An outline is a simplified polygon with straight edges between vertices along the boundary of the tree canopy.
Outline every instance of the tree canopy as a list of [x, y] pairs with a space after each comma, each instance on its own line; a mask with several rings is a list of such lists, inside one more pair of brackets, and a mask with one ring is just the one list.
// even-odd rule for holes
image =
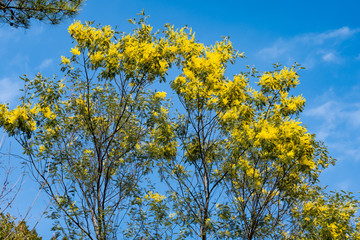
[[29, 28], [30, 26], [31, 20], [35, 19], [41, 21], [48, 23], [55, 24], [59, 23], [66, 18], [75, 16], [79, 10], [84, 0], [17, 0], [0, 0], [0, 21], [14, 27]]
[[42, 238], [38, 236], [37, 232], [34, 229], [30, 230], [29, 229], [25, 222], [25, 221], [16, 222], [16, 219], [14, 218], [9, 214], [5, 214], [1, 212], [0, 215], [0, 235], [1, 239], [18, 240], [28, 239], [35, 240], [41, 240]]
[[[358, 220], [355, 215], [360, 203], [349, 193], [328, 193], [318, 185], [320, 172], [336, 161], [329, 156], [325, 146], [301, 123], [299, 115], [304, 110], [305, 100], [301, 95], [293, 95], [292, 91], [299, 83], [299, 65], [284, 67], [276, 64], [273, 70], [260, 73], [251, 68], [229, 77], [226, 71], [228, 65], [243, 57], [227, 38], [208, 46], [197, 41], [193, 32], [187, 28], [176, 29], [169, 24], [155, 33], [143, 17], [129, 21], [134, 24], [134, 31], [128, 34], [115, 31], [109, 26], [95, 26], [91, 23], [74, 22], [68, 29], [74, 43], [69, 56], [60, 57], [64, 79], [46, 78], [40, 74], [33, 78], [23, 77], [25, 83], [24, 94], [19, 105], [13, 109], [4, 104], [0, 105], [0, 125], [20, 143], [29, 159], [34, 175], [53, 201], [53, 207], [49, 217], [55, 220], [53, 229], [70, 238], [107, 239], [277, 239], [358, 239]], [[169, 79], [168, 70], [177, 71], [177, 75]], [[174, 95], [177, 99], [170, 99], [166, 93]]]

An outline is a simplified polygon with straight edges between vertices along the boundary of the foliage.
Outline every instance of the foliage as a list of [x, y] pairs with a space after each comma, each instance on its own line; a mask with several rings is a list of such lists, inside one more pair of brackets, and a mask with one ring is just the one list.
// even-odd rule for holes
[[62, 57], [63, 69], [66, 73], [66, 80], [44, 79], [40, 74], [34, 80], [24, 79], [26, 83], [22, 105], [9, 112], [6, 106], [2, 105], [2, 124], [10, 135], [15, 137], [22, 145], [26, 154], [30, 157], [34, 172], [41, 184], [45, 184], [45, 190], [55, 202], [51, 218], [56, 219], [66, 216], [65, 227], [61, 226], [59, 220], [54, 228], [71, 238], [78, 237], [105, 239], [110, 236], [116, 239], [117, 229], [125, 213], [130, 206], [129, 202], [139, 194], [141, 180], [152, 168], [152, 159], [145, 152], [145, 148], [154, 149], [160, 147], [155, 140], [156, 127], [166, 112], [162, 104], [166, 93], [150, 92], [144, 89], [157, 78], [163, 78], [167, 67], [166, 61], [161, 59], [162, 48], [160, 43], [155, 39], [148, 25], [143, 24], [131, 34], [115, 38], [119, 34], [109, 27], [97, 28], [75, 22], [68, 30], [76, 42], [71, 59]]
[[84, 0], [19, 0], [0, 0], [0, 21], [8, 24], [14, 27], [30, 28], [30, 21], [34, 19], [53, 24], [58, 24], [64, 19], [76, 15], [82, 4]]
[[[184, 28], [177, 30], [169, 25], [154, 34], [143, 16], [138, 20], [129, 20], [136, 25], [132, 34], [120, 33], [110, 28], [75, 22], [68, 28], [75, 45], [71, 50], [71, 57], [62, 57], [62, 68], [66, 77], [61, 80], [44, 78], [41, 74], [31, 80], [25, 77], [24, 95], [19, 106], [11, 110], [5, 105], [0, 105], [0, 123], [8, 133], [19, 141], [32, 164], [33, 172], [54, 202], [51, 218], [57, 220], [54, 229], [69, 238], [116, 239], [121, 235], [132, 239], [255, 239], [328, 238], [356, 238], [358, 202], [348, 193], [328, 193], [318, 186], [319, 176], [323, 169], [334, 163], [323, 144], [317, 141], [300, 121], [299, 114], [304, 110], [305, 100], [302, 96], [294, 96], [291, 92], [299, 83], [298, 64], [289, 68], [276, 65], [274, 70], [260, 74], [254, 69], [227, 78], [226, 68], [244, 55], [238, 53], [227, 38], [210, 46], [197, 42], [191, 30]], [[178, 97], [179, 103], [172, 105], [165, 92], [150, 90], [166, 80], [167, 71], [174, 66], [181, 72], [170, 82], [169, 90]], [[166, 193], [155, 186], [154, 178], [160, 178], [167, 187]], [[255, 79], [256, 87], [250, 82]]]
[[0, 238], [2, 239], [15, 240], [21, 240], [25, 239], [32, 240], [41, 240], [42, 238], [38, 236], [37, 232], [33, 229], [34, 230], [30, 230], [24, 221], [16, 222], [16, 219], [12, 217], [9, 213], [5, 214], [1, 213], [0, 216]]
[[294, 239], [360, 239], [359, 230], [359, 216], [357, 216], [357, 211], [359, 208], [359, 201], [354, 197], [352, 193], [347, 193], [343, 191], [339, 192], [332, 192], [328, 193], [319, 189], [314, 189], [314, 191], [306, 201], [298, 205], [298, 207], [293, 208], [294, 215], [298, 220], [298, 231], [289, 238]]

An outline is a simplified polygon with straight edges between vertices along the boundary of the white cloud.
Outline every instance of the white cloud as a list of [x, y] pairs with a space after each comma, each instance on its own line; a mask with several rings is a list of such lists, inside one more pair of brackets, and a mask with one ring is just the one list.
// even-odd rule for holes
[[328, 53], [324, 55], [323, 55], [322, 59], [327, 62], [332, 62], [336, 60], [336, 56], [332, 53]]
[[329, 63], [341, 63], [342, 61], [342, 60], [336, 53], [332, 52], [329, 52], [327, 53], [322, 56], [322, 60]]
[[287, 52], [287, 50], [284, 45], [280, 46], [282, 44], [275, 44], [274, 46], [267, 48], [265, 48], [259, 51], [259, 54], [262, 55], [268, 56], [273, 58], [277, 58], [281, 56], [282, 55]]
[[281, 57], [288, 54], [292, 47], [290, 43], [290, 42], [283, 41], [282, 39], [278, 39], [273, 46], [264, 48], [262, 49], [258, 52], [258, 55], [265, 59], [269, 58], [272, 59], [276, 59], [276, 60]]
[[9, 78], [2, 78], [4, 79], [0, 79], [0, 103], [8, 103], [12, 101], [15, 97], [17, 97], [20, 92], [19, 89], [20, 89], [20, 85], [18, 81], [12, 80]]
[[[360, 133], [360, 102], [344, 102], [333, 100], [328, 100], [322, 104], [315, 107], [309, 109], [304, 112], [304, 117], [310, 117], [312, 121], [316, 121], [318, 124], [318, 136], [322, 139], [324, 139], [331, 135], [333, 136], [338, 135], [342, 135], [342, 137], [345, 137], [345, 133], [350, 135], [355, 133], [356, 131]], [[328, 96], [329, 98], [333, 98], [332, 96]]]
[[353, 118], [353, 117], [358, 115], [360, 110], [360, 106], [359, 103], [343, 103], [333, 100], [329, 100], [321, 105], [312, 109], [308, 110], [306, 114], [319, 117], [325, 117], [329, 120], [334, 120], [335, 116], [336, 117], [346, 118], [348, 120]]
[[352, 30], [348, 27], [346, 26], [339, 29], [332, 31], [331, 31], [328, 33], [322, 34], [322, 35], [324, 39], [329, 38], [336, 38], [340, 37], [345, 38], [350, 37], [359, 31], [359, 29], [356, 29]]
[[342, 109], [340, 108], [336, 102], [332, 101], [328, 101], [328, 102], [314, 108], [308, 110], [304, 112], [304, 115], [308, 117], [317, 118], [314, 120], [320, 120], [321, 124], [318, 127], [317, 133], [317, 137], [322, 140], [323, 140], [332, 134], [332, 133], [336, 127], [337, 121], [338, 123], [337, 118], [342, 115], [341, 114]]
[[310, 33], [302, 35], [300, 35], [297, 37], [299, 41], [307, 42], [313, 44], [323, 44], [324, 42], [329, 40], [342, 41], [349, 38], [353, 36], [360, 31], [360, 29], [350, 29], [349, 27], [345, 26], [344, 27], [322, 33], [318, 33], [318, 34], [314, 33]]
[[[302, 118], [306, 125], [311, 125], [310, 129], [316, 134], [317, 139], [325, 141], [329, 148], [335, 155], [338, 160], [360, 161], [360, 103], [359, 98], [351, 98], [352, 92], [349, 92], [350, 99], [346, 100], [347, 98], [340, 99], [333, 94], [335, 93], [331, 90], [315, 101], [315, 103], [321, 103], [306, 110]], [[354, 92], [356, 89], [354, 86]]]
[[341, 52], [337, 51], [340, 44], [359, 33], [360, 29], [351, 29], [345, 26], [341, 28], [321, 33], [309, 33], [298, 35], [288, 39], [280, 38], [274, 42], [273, 46], [266, 47], [258, 51], [258, 56], [264, 60], [274, 62], [280, 61], [289, 64], [293, 64], [289, 60], [295, 59], [306, 67], [310, 68], [320, 61], [324, 61], [328, 63], [342, 63], [343, 59], [341, 56]]
[[53, 59], [46, 59], [37, 67], [35, 68], [41, 70], [42, 70], [47, 68], [52, 65], [53, 61]]

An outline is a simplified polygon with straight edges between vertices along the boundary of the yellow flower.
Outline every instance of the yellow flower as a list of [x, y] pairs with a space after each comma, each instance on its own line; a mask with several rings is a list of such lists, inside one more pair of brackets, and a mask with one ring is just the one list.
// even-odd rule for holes
[[165, 60], [161, 60], [159, 63], [160, 67], [160, 72], [166, 72], [167, 68], [168, 68], [168, 64]]
[[13, 124], [17, 119], [26, 120], [27, 118], [26, 110], [22, 107], [17, 107], [16, 109], [12, 110], [8, 116], [7, 117], [7, 121], [11, 124]]
[[75, 30], [79, 30], [83, 28], [83, 24], [82, 26], [81, 21], [75, 21], [74, 23], [69, 26], [68, 30], [71, 35], [72, 35], [77, 31]]
[[80, 52], [78, 48], [76, 46], [75, 48], [71, 48], [71, 53], [74, 55], [80, 55]]
[[45, 151], [45, 146], [44, 145], [40, 145], [39, 148], [39, 153], [41, 153]]
[[95, 53], [90, 55], [90, 61], [94, 64], [96, 64], [100, 62], [104, 59], [103, 53], [101, 52], [95, 52]]
[[36, 122], [34, 121], [30, 121], [29, 125], [30, 123], [30, 129], [31, 131], [35, 131], [36, 129]]
[[7, 119], [8, 123], [12, 124], [16, 121], [17, 117], [14, 115], [9, 115]]
[[40, 110], [43, 114], [44, 117], [50, 119], [55, 119], [56, 117], [56, 115], [51, 111], [50, 107], [46, 106], [48, 107], [43, 108]]
[[156, 203], [158, 203], [165, 199], [166, 197], [157, 193], [153, 193], [152, 191], [149, 191], [149, 193], [145, 195], [145, 199], [149, 200], [150, 199], [154, 201]]
[[155, 97], [157, 98], [164, 99], [165, 98], [167, 93], [165, 92], [156, 92]]
[[61, 56], [61, 60], [62, 64], [67, 65], [69, 65], [71, 63], [69, 59], [63, 56]]

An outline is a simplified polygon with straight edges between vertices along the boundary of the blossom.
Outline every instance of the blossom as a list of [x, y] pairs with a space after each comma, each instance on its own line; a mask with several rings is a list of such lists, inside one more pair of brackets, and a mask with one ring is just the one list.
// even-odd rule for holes
[[61, 56], [61, 60], [62, 64], [67, 65], [69, 65], [71, 63], [69, 59], [63, 56]]
[[165, 98], [167, 93], [165, 92], [156, 92], [155, 97], [157, 98], [164, 99]]
[[80, 52], [78, 48], [76, 46], [75, 48], [71, 48], [71, 51], [70, 52], [75, 55], [80, 55]]

